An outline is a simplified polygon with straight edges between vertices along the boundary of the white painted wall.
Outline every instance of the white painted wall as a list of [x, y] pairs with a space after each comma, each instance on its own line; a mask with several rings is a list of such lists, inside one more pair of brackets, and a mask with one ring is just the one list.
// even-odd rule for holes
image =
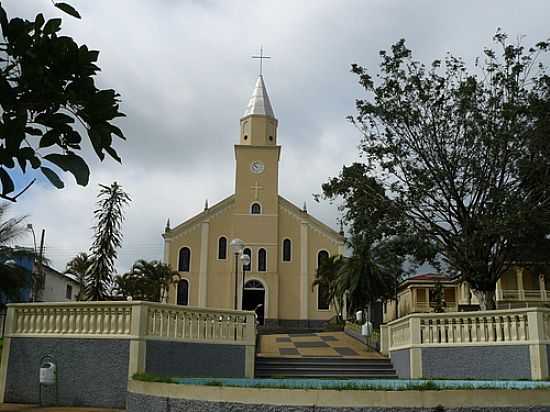
[[[78, 282], [72, 280], [65, 276], [50, 271], [46, 271], [44, 288], [41, 293], [40, 300], [46, 302], [54, 302], [75, 301], [79, 290]], [[67, 287], [68, 285], [72, 286], [72, 292], [70, 300], [66, 296]]]

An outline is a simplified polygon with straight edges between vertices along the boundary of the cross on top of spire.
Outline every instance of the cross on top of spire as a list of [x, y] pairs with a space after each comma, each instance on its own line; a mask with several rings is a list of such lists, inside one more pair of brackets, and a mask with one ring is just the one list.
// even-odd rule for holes
[[253, 59], [258, 59], [260, 60], [260, 64], [259, 66], [260, 70], [259, 71], [259, 75], [262, 76], [263, 68], [263, 60], [265, 59], [269, 59], [272, 57], [270, 56], [264, 56], [263, 53], [263, 46], [261, 46], [260, 49], [260, 55], [258, 56], [252, 56]]

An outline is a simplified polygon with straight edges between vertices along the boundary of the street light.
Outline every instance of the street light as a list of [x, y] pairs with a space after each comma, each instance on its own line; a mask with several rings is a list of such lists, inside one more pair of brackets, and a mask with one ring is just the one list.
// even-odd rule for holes
[[237, 238], [232, 240], [230, 245], [233, 252], [235, 256], [235, 278], [234, 309], [237, 310], [237, 299], [238, 279], [238, 267], [239, 255], [241, 254], [244, 247], [244, 242], [240, 239]]
[[[33, 288], [32, 295], [33, 301], [37, 301], [40, 290], [43, 288], [43, 257], [44, 245], [45, 229], [43, 229], [41, 233], [40, 248], [37, 252], [36, 237], [35, 232], [32, 224], [30, 222], [27, 226], [27, 230], [31, 230], [33, 237], [34, 252], [33, 263]], [[34, 266], [36, 255], [38, 255], [37, 266], [37, 276], [34, 276]]]
[[251, 260], [249, 255], [244, 253], [243, 253], [240, 258], [242, 265], [242, 280], [241, 301], [241, 310], [244, 310], [244, 293], [245, 277], [246, 267], [250, 264]]

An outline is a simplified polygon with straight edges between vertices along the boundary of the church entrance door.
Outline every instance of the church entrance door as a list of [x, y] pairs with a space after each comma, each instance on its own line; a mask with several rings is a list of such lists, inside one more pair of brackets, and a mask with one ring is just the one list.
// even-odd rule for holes
[[243, 295], [243, 310], [255, 311], [257, 315], [258, 324], [262, 325], [264, 324], [265, 306], [265, 289], [261, 282], [257, 280], [249, 280], [245, 285]]

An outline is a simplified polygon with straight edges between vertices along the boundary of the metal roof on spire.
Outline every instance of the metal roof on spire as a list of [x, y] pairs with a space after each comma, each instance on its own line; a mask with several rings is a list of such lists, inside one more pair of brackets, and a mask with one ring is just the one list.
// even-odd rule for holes
[[262, 75], [259, 75], [252, 95], [249, 101], [243, 117], [251, 115], [264, 115], [269, 117], [276, 118], [275, 117], [267, 91]]

